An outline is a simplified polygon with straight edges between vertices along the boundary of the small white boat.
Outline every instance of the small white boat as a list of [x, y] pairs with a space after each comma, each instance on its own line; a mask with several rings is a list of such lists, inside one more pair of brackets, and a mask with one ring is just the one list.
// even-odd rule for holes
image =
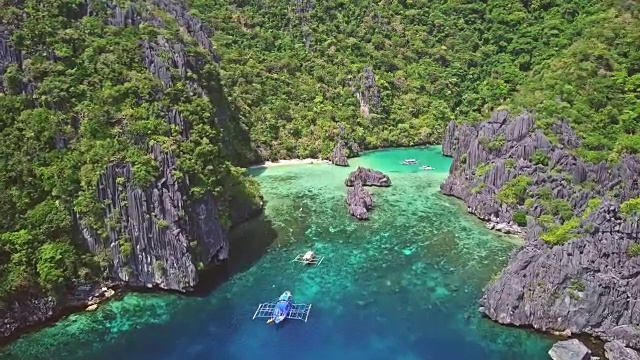
[[418, 160], [414, 159], [406, 159], [402, 161], [403, 166], [404, 165], [414, 165], [418, 164]]
[[309, 263], [314, 259], [314, 255], [313, 251], [309, 251], [305, 253], [302, 259], [302, 260], [307, 262]]
[[433, 170], [434, 168], [430, 166], [422, 166], [421, 169], [424, 170]]

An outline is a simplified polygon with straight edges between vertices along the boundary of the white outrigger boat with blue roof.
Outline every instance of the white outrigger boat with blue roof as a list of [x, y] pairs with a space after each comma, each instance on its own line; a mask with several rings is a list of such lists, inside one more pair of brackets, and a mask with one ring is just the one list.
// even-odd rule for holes
[[273, 323], [278, 324], [287, 319], [294, 319], [307, 321], [312, 304], [294, 304], [291, 292], [287, 290], [275, 301], [260, 304], [254, 315], [253, 319], [260, 318], [268, 318], [267, 323]]

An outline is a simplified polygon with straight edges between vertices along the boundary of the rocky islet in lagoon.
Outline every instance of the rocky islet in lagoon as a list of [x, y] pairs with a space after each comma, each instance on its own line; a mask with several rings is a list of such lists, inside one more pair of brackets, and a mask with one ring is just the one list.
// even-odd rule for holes
[[[0, 359], [210, 359], [266, 359], [305, 354], [305, 359], [525, 359], [546, 359], [551, 341], [530, 331], [503, 327], [478, 315], [476, 303], [482, 288], [506, 263], [514, 245], [482, 227], [478, 221], [465, 215], [458, 204], [441, 195], [438, 187], [445, 180], [451, 159], [440, 156], [440, 147], [375, 151], [350, 160], [351, 167], [361, 166], [380, 170], [392, 177], [393, 187], [372, 189], [377, 205], [368, 222], [360, 222], [348, 215], [344, 206], [346, 177], [354, 169], [327, 165], [295, 165], [252, 170], [261, 184], [267, 205], [265, 215], [246, 224], [232, 234], [228, 270], [236, 274], [205, 297], [187, 297], [170, 294], [132, 294], [100, 306], [95, 312], [74, 314], [52, 326], [25, 336], [5, 348]], [[291, 290], [297, 298], [315, 304], [308, 323], [290, 322], [278, 330], [260, 321], [251, 321], [251, 315], [260, 301], [272, 298], [284, 288]], [[327, 256], [322, 266], [303, 270], [288, 263], [296, 254], [310, 248]], [[430, 172], [399, 164], [403, 158], [416, 158], [435, 167]]]

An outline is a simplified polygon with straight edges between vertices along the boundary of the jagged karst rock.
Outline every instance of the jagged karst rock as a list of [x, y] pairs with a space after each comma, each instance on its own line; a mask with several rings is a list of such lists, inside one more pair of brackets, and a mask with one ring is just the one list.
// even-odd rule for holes
[[309, 51], [311, 43], [311, 38], [310, 23], [312, 20], [313, 4], [313, 0], [296, 0], [295, 3], [296, 12], [301, 23], [304, 44], [307, 51]]
[[[218, 205], [211, 193], [187, 202], [185, 196], [189, 189], [188, 173], [182, 180], [173, 177], [177, 159], [174, 154], [155, 145], [148, 147], [148, 153], [156, 162], [160, 170], [156, 178], [149, 184], [139, 187], [132, 183], [132, 164], [117, 162], [107, 165], [96, 183], [96, 196], [104, 205], [104, 218], [107, 231], [105, 235], [85, 225], [81, 217], [74, 213], [79, 231], [92, 252], [104, 251], [110, 255], [113, 262], [110, 272], [114, 285], [153, 287], [184, 291], [191, 289], [198, 281], [196, 263], [206, 264], [225, 259], [228, 254], [228, 242], [218, 216]], [[191, 37], [204, 51], [194, 55], [188, 53], [187, 44], [160, 36], [148, 38], [139, 44], [141, 62], [167, 89], [177, 82], [186, 80], [187, 90], [193, 96], [210, 96], [212, 84], [199, 82], [187, 73], [199, 74], [207, 61], [219, 62], [219, 58], [209, 38], [214, 32], [191, 14], [184, 3], [167, 0], [153, 0], [148, 2], [129, 2], [122, 8], [114, 3], [80, 3], [69, 17], [75, 19], [90, 15], [104, 15], [104, 11], [94, 11], [93, 6], [104, 6], [107, 11], [104, 23], [119, 27], [135, 27], [145, 24], [162, 29], [164, 23], [157, 10], [165, 11], [176, 20], [182, 35]], [[21, 329], [59, 316], [68, 307], [83, 309], [107, 297], [108, 289], [99, 284], [76, 284], [70, 293], [55, 299], [39, 293], [21, 294], [8, 304], [0, 318], [0, 337], [8, 337]], [[14, 48], [10, 41], [12, 28], [0, 28], [0, 92], [33, 94], [37, 85], [27, 77], [6, 79], [7, 71], [13, 64], [21, 73], [23, 64], [29, 57], [27, 50]], [[231, 223], [238, 223], [244, 221], [260, 212], [262, 206], [233, 198], [229, 205]], [[161, 109], [165, 114], [167, 123], [176, 126], [182, 139], [189, 139], [190, 125], [176, 108]], [[211, 123], [225, 129], [230, 126], [227, 105], [217, 89], [216, 112], [212, 114]], [[55, 146], [60, 150], [69, 143], [63, 136], [55, 136]], [[58, 61], [54, 51], [50, 49], [41, 49], [50, 61]], [[72, 126], [78, 128], [80, 119], [72, 119]], [[227, 141], [236, 140], [242, 135], [234, 130], [235, 138]], [[133, 139], [137, 143], [142, 143], [141, 139]]]
[[349, 84], [360, 104], [360, 112], [362, 116], [369, 116], [371, 111], [379, 108], [380, 102], [380, 97], [378, 88], [376, 85], [374, 72], [372, 67], [365, 67], [360, 75], [349, 80]]
[[24, 294], [20, 295], [3, 309], [3, 313], [0, 317], [0, 338], [5, 338], [11, 336], [17, 331], [21, 329], [39, 324], [57, 317], [63, 309], [71, 307], [80, 309], [85, 308], [90, 305], [96, 304], [111, 297], [117, 293], [112, 289], [118, 289], [117, 284], [109, 283], [105, 285], [84, 283], [77, 283], [71, 292], [58, 299], [53, 298], [42, 294]]
[[[178, 290], [187, 290], [193, 287], [198, 281], [197, 271], [194, 263], [199, 260], [206, 264], [212, 261], [226, 259], [228, 252], [228, 242], [219, 221], [215, 204], [212, 197], [208, 196], [195, 202], [190, 206], [185, 205], [183, 197], [189, 186], [174, 179], [172, 174], [176, 167], [176, 160], [173, 154], [163, 152], [156, 144], [153, 148], [153, 155], [160, 164], [161, 175], [152, 187], [138, 188], [132, 184], [132, 170], [129, 164], [110, 164], [98, 181], [97, 195], [101, 202], [106, 205], [105, 219], [121, 219], [108, 229], [108, 239], [100, 239], [91, 229], [84, 229], [84, 233], [91, 233], [86, 239], [92, 252], [96, 253], [104, 249], [109, 251], [114, 262], [112, 276], [134, 286], [158, 286], [162, 288]], [[201, 259], [193, 259], [190, 251], [201, 255]], [[195, 250], [188, 239], [195, 239], [197, 246]]]
[[350, 144], [351, 155], [354, 157], [359, 156], [361, 152], [361, 148], [360, 147], [356, 142], [352, 140]]
[[347, 203], [349, 214], [360, 220], [364, 220], [369, 218], [368, 211], [373, 208], [373, 203], [372, 196], [362, 187], [366, 186], [387, 187], [391, 186], [391, 181], [388, 176], [379, 171], [361, 167], [358, 167], [355, 171], [351, 172], [345, 181], [345, 185], [348, 187], [347, 194]]
[[21, 65], [21, 53], [12, 46], [9, 41], [9, 34], [4, 31], [0, 30], [0, 93], [11, 92], [10, 85], [11, 84], [7, 84], [8, 80], [4, 78], [5, 73], [8, 67], [12, 65]]
[[570, 340], [562, 341], [555, 343], [549, 351], [550, 357], [554, 360], [591, 360], [591, 351], [583, 344], [579, 340], [575, 339]]
[[109, 24], [115, 26], [119, 27], [134, 26], [138, 25], [142, 20], [136, 10], [133, 3], [128, 3], [125, 10], [122, 9], [117, 5], [113, 3], [107, 3], [106, 5], [111, 11], [111, 17], [108, 21]]
[[[93, 229], [86, 228], [79, 217], [83, 235], [93, 253], [107, 249], [113, 260], [112, 276], [132, 286], [158, 287], [183, 291], [191, 289], [198, 281], [195, 263], [199, 261], [205, 264], [226, 258], [228, 253], [228, 241], [217, 216], [217, 205], [211, 196], [207, 195], [187, 206], [183, 201], [189, 187], [188, 178], [181, 180], [173, 178], [172, 172], [177, 169], [177, 160], [173, 154], [162, 150], [157, 144], [148, 148], [161, 171], [153, 185], [139, 189], [132, 184], [133, 175], [130, 164], [109, 164], [97, 183], [97, 197], [105, 205], [105, 219], [114, 217], [121, 220], [108, 230], [108, 239], [101, 239]], [[184, 45], [179, 43], [174, 44], [161, 35], [153, 41], [144, 40], [141, 44], [141, 60], [148, 70], [167, 87], [172, 87], [175, 82], [173, 76], [185, 79], [188, 69], [197, 73], [199, 63], [186, 55]], [[219, 61], [205, 32], [210, 31], [197, 19], [191, 16], [184, 4], [161, 0], [154, 0], [153, 4], [175, 17], [179, 25], [205, 49], [213, 61]], [[118, 5], [111, 4], [112, 16], [108, 21], [115, 26], [137, 26], [144, 23], [162, 25], [162, 20], [143, 8], [141, 12], [131, 4], [123, 12]], [[177, 109], [166, 109], [166, 119], [169, 124], [176, 125], [184, 139], [189, 138], [189, 125]], [[205, 92], [196, 81], [188, 80], [188, 86], [193, 93], [204, 97]], [[193, 259], [191, 254], [197, 254], [198, 259]]]
[[346, 147], [344, 141], [339, 141], [337, 145], [334, 148], [332, 152], [329, 157], [329, 159], [334, 165], [341, 166], [349, 166], [348, 161], [346, 153]]
[[[357, 143], [344, 127], [342, 124], [338, 123], [338, 141], [332, 152], [329, 157], [329, 159], [334, 165], [341, 166], [349, 166], [348, 161], [348, 157], [356, 157], [360, 155], [361, 150]], [[348, 142], [349, 146], [346, 146]]]
[[7, 337], [11, 335], [17, 330], [43, 322], [55, 316], [60, 310], [58, 302], [52, 298], [44, 296], [35, 296], [35, 294], [31, 294], [23, 298], [13, 301], [3, 310], [6, 313], [0, 317], [0, 337]]
[[577, 148], [581, 145], [581, 141], [573, 130], [566, 121], [562, 121], [564, 122], [557, 123], [552, 126], [552, 130], [554, 134], [558, 135], [560, 143], [568, 149], [573, 149]]
[[369, 219], [369, 212], [373, 207], [373, 200], [370, 194], [365, 190], [360, 182], [356, 182], [353, 187], [348, 188], [347, 193], [347, 203], [349, 214], [355, 217], [360, 220], [364, 220]]
[[624, 346], [623, 342], [617, 341], [613, 341], [605, 344], [604, 346], [606, 359], [611, 360], [640, 360], [640, 355], [635, 351]]
[[457, 140], [456, 136], [457, 124], [454, 120], [450, 121], [445, 130], [445, 134], [442, 143], [442, 154], [445, 156], [453, 156], [455, 149], [457, 145]]
[[[514, 212], [523, 211], [528, 215], [526, 228], [522, 229], [526, 243], [515, 252], [499, 278], [486, 287], [480, 303], [482, 313], [501, 323], [522, 326], [530, 326], [543, 331], [586, 333], [608, 340], [620, 340], [623, 345], [640, 348], [640, 332], [635, 324], [640, 324], [640, 309], [637, 304], [640, 297], [640, 260], [627, 254], [628, 245], [640, 242], [637, 217], [624, 217], [619, 211], [621, 202], [639, 195], [640, 159], [635, 156], [626, 156], [615, 166], [586, 164], [567, 150], [581, 142], [565, 122], [553, 127], [560, 140], [560, 144], [552, 144], [540, 130], [536, 130], [528, 112], [512, 118], [498, 110], [488, 122], [475, 125], [450, 125], [443, 141], [443, 152], [454, 156], [448, 179], [441, 186], [442, 193], [464, 199], [470, 212], [489, 223], [489, 227], [512, 229]], [[568, 240], [561, 245], [551, 246], [540, 239], [546, 230], [536, 220], [547, 212], [539, 201], [545, 191], [556, 201], [566, 202], [572, 211], [576, 227], [566, 235]], [[529, 179], [526, 196], [534, 201], [529, 209], [520, 204], [504, 204], [497, 200], [497, 195], [505, 184], [519, 176]], [[549, 164], [533, 164], [535, 153], [538, 158], [546, 156]], [[600, 201], [590, 205], [593, 199]]]
[[379, 171], [359, 166], [356, 170], [350, 173], [348, 177], [345, 181], [345, 185], [349, 187], [354, 186], [358, 181], [364, 186], [368, 186], [387, 187], [391, 186], [391, 181], [388, 176]]
[[0, 93], [22, 93], [28, 95], [32, 95], [35, 90], [35, 85], [31, 79], [20, 78], [12, 80], [6, 77], [10, 66], [14, 66], [21, 71], [23, 67], [23, 62], [25, 59], [23, 52], [13, 46], [10, 42], [11, 33], [6, 29], [0, 28]]

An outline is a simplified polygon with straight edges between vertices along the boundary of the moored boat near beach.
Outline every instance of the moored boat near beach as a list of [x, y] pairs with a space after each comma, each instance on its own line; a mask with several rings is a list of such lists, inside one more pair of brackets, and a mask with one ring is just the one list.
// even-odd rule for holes
[[404, 165], [414, 165], [418, 164], [419, 161], [415, 159], [406, 159], [402, 161], [403, 166]]

